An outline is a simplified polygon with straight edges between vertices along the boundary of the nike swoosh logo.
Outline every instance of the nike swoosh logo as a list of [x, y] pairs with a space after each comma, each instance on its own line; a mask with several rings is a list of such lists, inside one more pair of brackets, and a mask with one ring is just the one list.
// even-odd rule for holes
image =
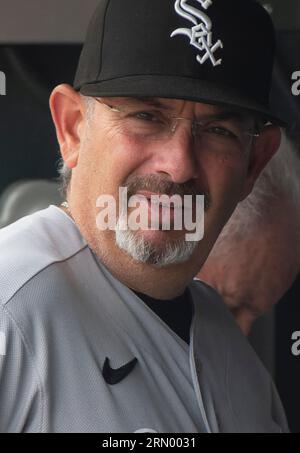
[[127, 377], [131, 372], [135, 366], [137, 362], [137, 358], [135, 358], [128, 363], [119, 368], [115, 369], [111, 368], [108, 357], [106, 357], [103, 368], [102, 373], [103, 377], [105, 380], [109, 385], [113, 385], [117, 384]]

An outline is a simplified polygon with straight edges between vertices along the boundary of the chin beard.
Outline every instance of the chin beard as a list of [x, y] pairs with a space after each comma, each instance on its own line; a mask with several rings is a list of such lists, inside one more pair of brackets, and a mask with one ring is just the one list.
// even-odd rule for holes
[[152, 265], [153, 267], [160, 268], [166, 267], [172, 265], [183, 263], [189, 260], [193, 254], [199, 243], [199, 241], [186, 241], [183, 239], [170, 241], [165, 241], [162, 246], [155, 245], [154, 241], [145, 239], [142, 231], [122, 230], [122, 217], [120, 217], [117, 223], [115, 233], [115, 243], [121, 250], [125, 252], [134, 260], [138, 262]]

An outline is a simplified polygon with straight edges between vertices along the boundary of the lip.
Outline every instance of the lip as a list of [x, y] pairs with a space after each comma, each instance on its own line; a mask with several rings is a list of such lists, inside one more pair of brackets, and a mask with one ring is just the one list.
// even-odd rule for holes
[[[170, 198], [176, 194], [172, 195], [162, 194], [164, 193], [151, 192], [144, 190], [135, 193], [134, 196], [140, 197], [139, 196], [143, 197], [147, 199], [150, 207], [150, 203], [153, 203], [154, 207], [158, 205], [158, 203], [154, 203], [156, 202], [150, 198], [153, 196], [160, 197], [164, 195]], [[172, 210], [178, 210], [182, 211], [184, 208], [190, 211], [191, 207], [184, 206], [184, 200], [181, 195], [177, 195], [180, 196], [182, 202], [178, 205], [175, 204], [177, 203], [173, 203], [169, 205], [160, 204], [160, 207], [164, 208], [165, 207], [169, 208], [168, 207]], [[192, 205], [192, 209], [196, 208], [195, 207], [195, 203], [193, 200]]]
[[150, 200], [152, 196], [161, 196], [166, 194], [157, 193], [148, 191], [139, 191], [135, 194], [137, 195], [141, 195]]
[[[136, 196], [140, 196], [146, 198], [148, 201], [149, 202], [153, 203], [153, 205], [157, 205], [159, 203], [155, 203], [155, 202], [152, 198], [152, 196], [158, 197], [165, 196], [166, 196], [171, 199], [172, 195], [169, 195], [161, 193], [157, 193], [146, 191], [139, 191], [134, 195]], [[172, 210], [177, 209], [182, 210], [183, 208], [183, 203], [181, 203], [178, 205], [175, 204], [177, 203], [173, 203], [169, 205], [167, 204], [160, 203], [160, 206], [164, 208], [165, 207], [172, 209]], [[180, 198], [182, 199], [181, 195]]]

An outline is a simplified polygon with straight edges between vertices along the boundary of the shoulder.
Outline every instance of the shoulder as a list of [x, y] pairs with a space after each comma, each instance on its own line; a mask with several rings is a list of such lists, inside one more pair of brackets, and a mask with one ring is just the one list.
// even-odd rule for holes
[[[0, 380], [7, 383], [0, 392], [0, 398], [3, 403], [0, 408], [0, 431], [18, 432], [23, 430], [25, 419], [30, 421], [29, 431], [39, 432], [44, 429], [42, 419], [44, 386], [47, 380], [44, 367], [49, 353], [55, 341], [57, 330], [65, 328], [72, 312], [71, 304], [74, 298], [70, 291], [75, 280], [74, 274], [91, 253], [74, 222], [58, 208], [52, 207], [23, 218], [0, 231]], [[22, 398], [19, 411], [14, 406], [16, 399], [11, 395], [18, 395]], [[12, 420], [8, 414], [16, 414]], [[6, 415], [6, 420], [2, 414], [2, 408]], [[3, 420], [8, 421], [4, 426]]]
[[207, 310], [214, 313], [217, 316], [224, 317], [230, 320], [230, 322], [234, 320], [221, 295], [214, 288], [198, 278], [194, 278], [189, 287], [191, 291], [195, 304], [199, 307], [203, 306]]
[[[271, 377], [249, 342], [236, 323], [234, 318], [221, 297], [216, 290], [200, 280], [194, 280], [190, 286], [196, 312], [196, 322], [194, 340], [196, 354], [201, 358], [203, 365], [208, 372], [211, 385], [217, 396], [221, 387], [232, 407], [239, 427], [245, 425], [246, 433], [251, 426], [249, 422], [249, 414], [253, 416], [255, 423], [261, 428], [268, 419], [276, 423], [265, 428], [267, 433], [271, 426], [276, 430], [288, 431], [285, 415], [275, 387]], [[241, 388], [248, 389], [241, 399]]]
[[0, 305], [0, 379], [1, 383], [0, 390], [0, 433], [11, 433], [24, 432], [28, 431], [38, 433], [43, 432], [44, 391], [42, 382], [32, 350], [31, 345], [29, 345], [22, 329], [5, 306]]
[[73, 256], [77, 254], [87, 246], [74, 223], [67, 215], [58, 208], [53, 205], [46, 209], [25, 217], [7, 227], [0, 230], [0, 304], [6, 306], [20, 290], [30, 283], [35, 279], [40, 281], [52, 265], [65, 262]]

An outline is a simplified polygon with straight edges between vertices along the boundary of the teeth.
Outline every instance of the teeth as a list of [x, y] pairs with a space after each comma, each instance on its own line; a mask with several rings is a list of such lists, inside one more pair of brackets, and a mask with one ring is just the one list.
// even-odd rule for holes
[[[161, 205], [161, 207], [166, 208], [170, 208], [171, 206], [171, 202], [169, 203], [161, 203], [163, 202], [156, 200], [158, 199], [153, 199], [149, 200], [151, 202], [151, 204], [156, 205]], [[180, 208], [181, 210], [182, 206], [181, 205], [177, 206], [172, 203], [172, 207], [174, 207], [174, 209], [178, 209]]]
[[160, 200], [158, 200], [156, 196], [150, 197], [145, 197], [145, 195], [139, 194], [135, 195], [138, 197], [140, 196], [143, 200], [144, 199], [146, 198], [151, 205], [156, 206], [161, 206], [162, 208], [166, 208], [170, 209], [171, 207], [175, 209], [182, 209], [183, 207], [181, 204], [177, 205], [170, 201], [169, 203], [167, 202], [163, 202]]

